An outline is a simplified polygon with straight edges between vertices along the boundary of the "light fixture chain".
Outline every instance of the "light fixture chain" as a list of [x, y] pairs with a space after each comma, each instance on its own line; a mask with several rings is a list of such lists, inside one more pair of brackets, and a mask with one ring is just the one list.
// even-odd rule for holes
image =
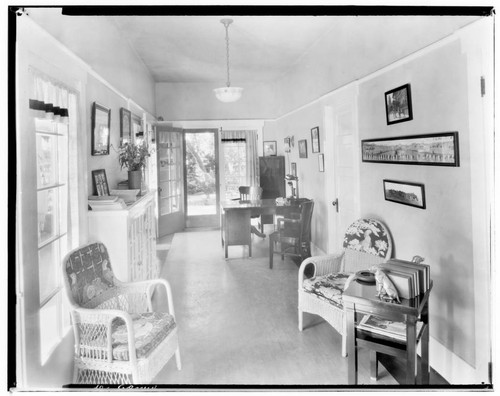
[[226, 45], [227, 63], [227, 87], [231, 86], [230, 85], [230, 70], [229, 51], [229, 36], [228, 32], [229, 24], [225, 24], [226, 36]]

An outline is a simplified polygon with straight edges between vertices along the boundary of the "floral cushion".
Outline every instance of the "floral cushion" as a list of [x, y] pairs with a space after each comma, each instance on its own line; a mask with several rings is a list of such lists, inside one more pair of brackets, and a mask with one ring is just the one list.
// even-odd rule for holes
[[351, 273], [332, 273], [326, 275], [314, 277], [304, 280], [303, 287], [305, 291], [316, 295], [320, 298], [340, 308], [343, 308], [342, 299], [345, 284]]
[[[135, 339], [136, 355], [138, 359], [147, 357], [171, 332], [176, 326], [175, 320], [170, 314], [153, 312], [154, 313], [145, 313], [132, 315], [133, 324], [135, 335]], [[112, 342], [113, 358], [117, 360], [125, 361], [129, 360], [128, 337], [127, 329], [125, 323], [121, 318], [116, 318], [112, 324]]]
[[115, 286], [114, 275], [111, 267], [108, 253], [106, 247], [101, 243], [92, 243], [71, 253], [66, 262], [66, 273], [73, 298], [77, 305], [84, 306], [95, 297], [106, 290]]
[[349, 249], [363, 252], [385, 258], [389, 249], [389, 236], [384, 226], [379, 221], [371, 219], [360, 219], [350, 225], [345, 234], [343, 245], [344, 249]]

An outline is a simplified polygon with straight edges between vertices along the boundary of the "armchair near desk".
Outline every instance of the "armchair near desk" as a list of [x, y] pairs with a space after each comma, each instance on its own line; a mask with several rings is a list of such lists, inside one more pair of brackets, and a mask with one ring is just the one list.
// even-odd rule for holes
[[277, 224], [277, 230], [270, 235], [269, 250], [269, 258], [270, 268], [273, 269], [273, 258], [275, 253], [279, 253], [283, 261], [285, 255], [300, 258], [301, 261], [311, 256], [310, 246], [311, 238], [311, 222], [314, 205], [314, 201], [310, 200], [304, 200], [299, 205], [299, 210], [294, 216], [279, 218]]

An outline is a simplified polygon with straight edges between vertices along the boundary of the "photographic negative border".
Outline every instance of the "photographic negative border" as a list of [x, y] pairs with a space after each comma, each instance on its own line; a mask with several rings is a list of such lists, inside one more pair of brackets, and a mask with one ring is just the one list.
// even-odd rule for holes
[[92, 172], [92, 176], [94, 195], [101, 196], [106, 196], [110, 195], [109, 190], [106, 174], [105, 170], [103, 169], [99, 169], [97, 170], [93, 170]]
[[[419, 165], [429, 165], [442, 166], [459, 167], [459, 145], [458, 132], [446, 132], [396, 137], [375, 139], [367, 139], [361, 141], [361, 154], [362, 162], [402, 164]], [[453, 145], [445, 152], [436, 152], [435, 145], [445, 143]], [[404, 145], [411, 147], [406, 152], [402, 152]], [[411, 146], [416, 146], [412, 150]]]
[[[383, 181], [384, 197], [386, 201], [396, 202], [404, 205], [416, 207], [422, 209], [426, 209], [425, 190], [424, 184], [420, 183], [406, 182], [384, 179]], [[401, 186], [397, 191], [393, 189], [398, 186]], [[395, 191], [392, 194], [391, 191]]]
[[312, 144], [311, 149], [312, 153], [318, 153], [321, 151], [320, 148], [319, 131], [319, 127], [315, 127], [311, 129], [311, 138]]
[[[410, 84], [406, 84], [386, 92], [384, 96], [385, 102], [386, 113], [386, 117], [387, 125], [391, 125], [397, 123], [409, 121], [413, 119], [412, 105], [411, 96], [411, 89]], [[404, 117], [391, 119], [390, 115], [391, 111], [389, 102], [392, 102], [392, 97], [401, 91], [403, 91], [406, 93], [406, 97], [407, 113]]]
[[[106, 155], [110, 155], [110, 128], [111, 110], [105, 106], [102, 105], [94, 101], [92, 107], [91, 132], [91, 156]], [[101, 148], [100, 144], [101, 138], [101, 134], [107, 134], [106, 138], [105, 147]], [[99, 113], [105, 113], [100, 115], [106, 117], [106, 119], [103, 123], [101, 120], [102, 117], [98, 117]]]

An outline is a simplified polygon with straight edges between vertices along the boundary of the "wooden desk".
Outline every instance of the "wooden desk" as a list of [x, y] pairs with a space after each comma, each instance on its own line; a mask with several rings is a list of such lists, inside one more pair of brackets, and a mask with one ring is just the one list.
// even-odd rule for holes
[[[432, 287], [432, 281], [428, 292], [412, 299], [401, 299], [401, 304], [383, 302], [376, 295], [376, 286], [362, 284], [357, 281], [353, 281], [343, 295], [343, 303], [346, 311], [348, 366], [348, 384], [357, 384], [358, 359], [357, 352], [358, 347], [365, 347], [371, 350], [371, 377], [376, 379], [377, 375], [378, 353], [383, 353], [406, 359], [406, 383], [412, 385], [418, 383], [429, 384], [429, 319], [428, 306], [429, 298]], [[397, 340], [393, 338], [376, 335], [356, 327], [356, 321], [361, 319], [366, 314], [372, 314], [390, 320], [406, 323], [406, 342]], [[417, 357], [416, 348], [419, 340], [421, 344], [421, 365], [417, 368]], [[418, 335], [416, 331], [417, 319], [423, 322], [422, 328]]]
[[296, 206], [288, 205], [277, 205], [275, 199], [260, 199], [262, 200], [244, 201], [225, 201], [221, 202], [221, 237], [222, 245], [225, 249], [225, 258], [228, 258], [228, 246], [235, 245], [249, 245], [249, 257], [252, 253], [251, 238], [251, 215], [274, 215], [276, 214], [285, 215], [289, 212], [298, 210]]

